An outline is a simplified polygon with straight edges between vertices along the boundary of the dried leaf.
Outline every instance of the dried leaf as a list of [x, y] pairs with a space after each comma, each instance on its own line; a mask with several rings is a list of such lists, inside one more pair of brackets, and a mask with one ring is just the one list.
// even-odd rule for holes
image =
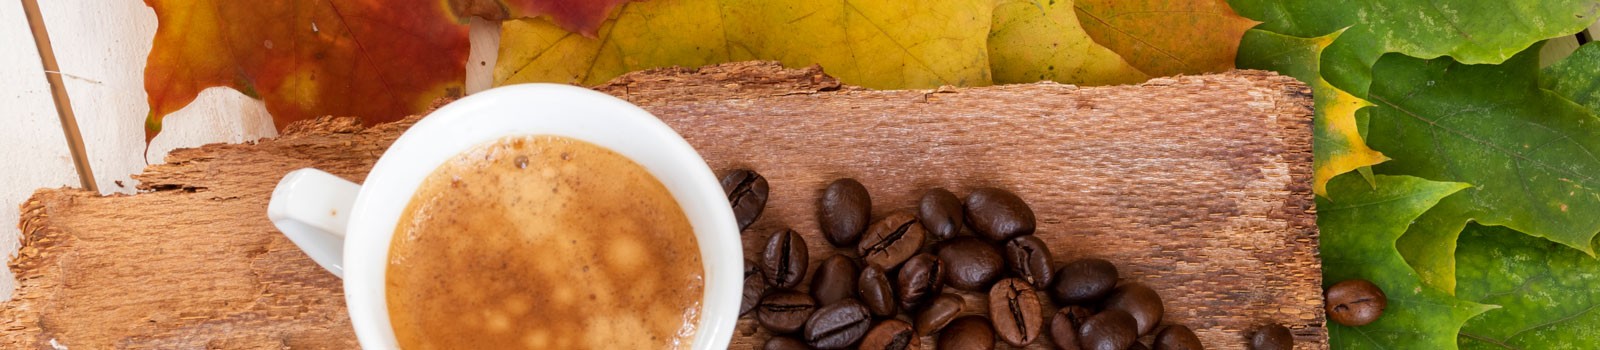
[[1044, 80], [1083, 85], [1110, 85], [1143, 82], [1151, 77], [1132, 66], [1115, 52], [1094, 42], [1084, 30], [1070, 0], [1050, 1], [1043, 3], [1032, 0], [1003, 0], [995, 7], [993, 26], [988, 37], [990, 61], [996, 83], [1026, 83]]
[[1244, 33], [1259, 22], [1239, 16], [1224, 0], [1075, 0], [1074, 5], [1083, 28], [1094, 41], [1118, 53], [1140, 71], [1153, 76], [1162, 76], [1224, 71], [1233, 68], [1238, 45]]

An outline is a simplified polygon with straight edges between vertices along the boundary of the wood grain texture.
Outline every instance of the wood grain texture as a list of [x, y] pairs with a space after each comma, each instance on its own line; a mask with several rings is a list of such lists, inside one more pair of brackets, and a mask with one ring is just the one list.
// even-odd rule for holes
[[[1320, 268], [1310, 186], [1310, 90], [1289, 78], [1256, 71], [1156, 79], [1137, 86], [1090, 88], [1045, 84], [916, 91], [872, 91], [841, 85], [816, 68], [784, 69], [772, 63], [744, 62], [694, 69], [662, 69], [629, 74], [596, 88], [639, 104], [678, 130], [719, 172], [742, 166], [766, 175], [772, 189], [767, 213], [745, 234], [747, 251], [770, 230], [789, 226], [807, 236], [814, 264], [835, 251], [818, 234], [813, 203], [826, 183], [838, 177], [855, 177], [872, 190], [875, 214], [912, 205], [923, 190], [940, 185], [961, 194], [976, 186], [997, 186], [1015, 191], [1032, 205], [1039, 218], [1039, 233], [1061, 261], [1083, 257], [1102, 257], [1119, 265], [1126, 279], [1151, 285], [1167, 299], [1167, 321], [1190, 325], [1212, 349], [1242, 349], [1248, 328], [1268, 321], [1290, 325], [1303, 349], [1327, 349], [1320, 294]], [[316, 167], [358, 181], [382, 152], [415, 118], [365, 129], [349, 118], [323, 118], [294, 125], [279, 138], [244, 145], [217, 145], [174, 151], [166, 164], [150, 167], [138, 178], [145, 193], [104, 197], [76, 190], [38, 191], [23, 207], [24, 248], [10, 264], [20, 278], [18, 298], [0, 305], [0, 348], [47, 348], [52, 341], [74, 348], [355, 348], [338, 280], [316, 266], [271, 227], [264, 214], [268, 194], [282, 173], [302, 167]], [[742, 321], [732, 348], [756, 348], [768, 337], [749, 321]], [[967, 304], [982, 306], [974, 294]]]

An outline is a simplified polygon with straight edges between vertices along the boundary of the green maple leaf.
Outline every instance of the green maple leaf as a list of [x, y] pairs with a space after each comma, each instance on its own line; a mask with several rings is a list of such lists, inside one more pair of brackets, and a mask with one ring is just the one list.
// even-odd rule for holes
[[1470, 225], [1461, 233], [1461, 243], [1456, 254], [1460, 268], [1457, 277], [1459, 281], [1458, 297], [1479, 302], [1502, 305], [1501, 309], [1491, 310], [1469, 321], [1460, 332], [1459, 344], [1465, 349], [1589, 349], [1600, 343], [1600, 332], [1594, 331], [1600, 323], [1600, 283], [1600, 261], [1574, 250], [1564, 248], [1556, 243], [1524, 235], [1503, 227]]
[[1590, 44], [1581, 47], [1570, 56], [1543, 70], [1540, 81], [1542, 87], [1557, 93], [1587, 108], [1593, 112], [1600, 112], [1600, 45]]

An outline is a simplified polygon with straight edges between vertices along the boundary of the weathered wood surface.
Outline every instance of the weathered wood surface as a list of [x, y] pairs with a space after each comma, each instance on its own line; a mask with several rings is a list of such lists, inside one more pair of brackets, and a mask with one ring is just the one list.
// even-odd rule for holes
[[[596, 88], [639, 104], [677, 129], [718, 171], [744, 166], [764, 173], [772, 187], [770, 207], [746, 236], [758, 239], [771, 229], [789, 225], [808, 237], [814, 264], [834, 251], [818, 234], [813, 210], [818, 191], [835, 177], [856, 177], [872, 191], [875, 213], [911, 206], [922, 190], [939, 185], [961, 194], [975, 186], [998, 186], [1016, 191], [1034, 207], [1040, 221], [1039, 235], [1050, 244], [1059, 261], [1096, 256], [1116, 262], [1126, 279], [1151, 285], [1167, 299], [1167, 321], [1190, 325], [1212, 349], [1242, 349], [1248, 328], [1268, 321], [1290, 325], [1303, 349], [1327, 349], [1320, 294], [1320, 268], [1310, 186], [1310, 90], [1289, 78], [1257, 71], [1157, 79], [1137, 86], [1087, 88], [1050, 84], [910, 91], [871, 91], [842, 85], [817, 69], [787, 70], [768, 63], [745, 62], [696, 69], [669, 69], [633, 73]], [[19, 277], [18, 296], [0, 307], [0, 348], [209, 348], [252, 349], [356, 347], [344, 309], [339, 280], [317, 267], [271, 227], [264, 214], [269, 193], [282, 173], [302, 167], [316, 167], [359, 181], [382, 152], [415, 118], [365, 129], [346, 118], [325, 118], [293, 126], [276, 140], [179, 150], [138, 177], [144, 194], [104, 197], [76, 190], [41, 190], [23, 206], [24, 247], [9, 264]], [[732, 348], [755, 348], [768, 336], [749, 321], [742, 322]]]

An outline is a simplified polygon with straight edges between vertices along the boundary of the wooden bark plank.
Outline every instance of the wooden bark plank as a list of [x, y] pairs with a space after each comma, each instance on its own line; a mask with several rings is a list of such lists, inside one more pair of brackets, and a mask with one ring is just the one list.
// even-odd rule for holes
[[[1090, 88], [1042, 84], [920, 91], [872, 91], [841, 85], [816, 68], [784, 69], [772, 63], [742, 62], [695, 69], [663, 69], [628, 74], [596, 89], [634, 101], [680, 131], [717, 171], [747, 166], [765, 174], [772, 189], [768, 211], [746, 235], [746, 247], [772, 229], [791, 226], [808, 238], [814, 264], [835, 251], [819, 235], [814, 216], [816, 193], [835, 177], [856, 177], [872, 191], [876, 214], [913, 205], [921, 190], [940, 185], [961, 194], [978, 185], [1013, 189], [1032, 204], [1040, 219], [1039, 234], [1062, 260], [1093, 256], [1114, 261], [1128, 279], [1151, 285], [1167, 299], [1167, 319], [1193, 327], [1211, 349], [1241, 349], [1248, 328], [1268, 321], [1290, 325], [1304, 349], [1326, 349], [1315, 229], [1310, 190], [1310, 90], [1289, 78], [1256, 71], [1157, 79], [1137, 86]], [[20, 277], [17, 298], [0, 305], [0, 348], [49, 348], [51, 342], [81, 348], [354, 348], [339, 281], [320, 269], [273, 229], [263, 214], [269, 193], [281, 175], [294, 168], [315, 167], [359, 181], [381, 153], [415, 118], [365, 129], [348, 118], [324, 118], [291, 126], [280, 138], [245, 145], [211, 145], [172, 152], [167, 164], [154, 166], [138, 177], [147, 193], [106, 197], [75, 190], [41, 190], [23, 206], [24, 248], [10, 264]], [[732, 348], [757, 348], [768, 336], [744, 320]], [[969, 305], [982, 305], [976, 295], [967, 294]]]

